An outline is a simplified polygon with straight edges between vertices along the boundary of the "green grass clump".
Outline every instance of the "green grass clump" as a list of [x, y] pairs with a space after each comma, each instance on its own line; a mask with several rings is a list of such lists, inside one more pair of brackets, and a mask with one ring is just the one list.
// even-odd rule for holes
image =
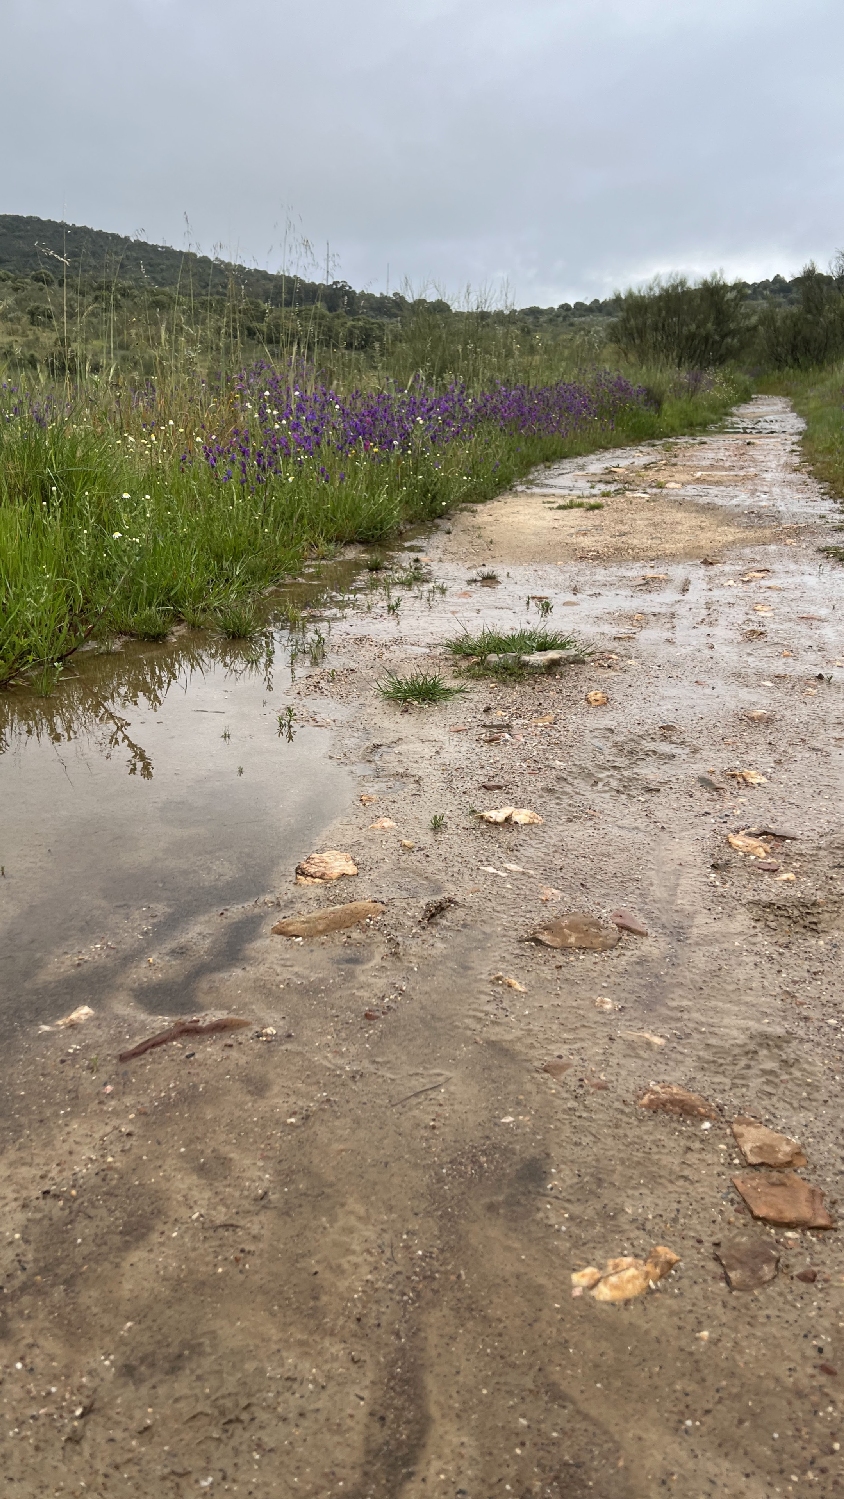
[[599, 501], [590, 501], [570, 499], [564, 502], [549, 507], [555, 510], [559, 511], [580, 509], [587, 510], [600, 510], [604, 508], [603, 502]]
[[462, 687], [447, 684], [441, 675], [418, 671], [405, 676], [388, 673], [384, 681], [379, 684], [379, 691], [382, 697], [390, 701], [405, 704], [433, 704], [445, 701], [466, 690]]
[[505, 633], [485, 627], [478, 635], [463, 634], [446, 643], [447, 648], [456, 656], [465, 658], [482, 657], [492, 654], [505, 654], [516, 653], [523, 655], [542, 651], [575, 649], [578, 645], [574, 638], [561, 632], [540, 627], [534, 628], [528, 627]]
[[233, 598], [218, 605], [211, 613], [211, 618], [223, 635], [232, 640], [249, 640], [256, 634], [259, 628], [259, 622], [254, 604], [249, 599]]

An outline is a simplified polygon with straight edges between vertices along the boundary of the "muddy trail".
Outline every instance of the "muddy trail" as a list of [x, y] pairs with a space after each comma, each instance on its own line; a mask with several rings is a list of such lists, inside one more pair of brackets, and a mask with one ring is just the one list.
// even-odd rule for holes
[[[85, 660], [49, 702], [13, 694], [4, 705], [2, 901], [3, 1125], [0, 1469], [9, 1495], [211, 1495], [596, 1499], [842, 1493], [840, 1388], [844, 1375], [844, 1254], [838, 1219], [842, 1053], [840, 941], [844, 917], [842, 570], [818, 549], [837, 540], [835, 504], [800, 467], [799, 423], [785, 401], [757, 397], [722, 432], [570, 460], [414, 539], [385, 574], [352, 554], [315, 602], [292, 676], [281, 651], [221, 658], [192, 639]], [[457, 676], [448, 638], [542, 621], [586, 647], [587, 661], [516, 678]], [[400, 708], [377, 693], [386, 672], [435, 671], [467, 689], [440, 706]], [[190, 1017], [247, 1019], [247, 1027], [186, 1032], [121, 1064], [118, 1055]], [[372, 903], [353, 926], [312, 936], [305, 918], [350, 901]], [[333, 849], [358, 873], [297, 884], [297, 865]], [[478, 813], [511, 807], [542, 820], [487, 822]], [[94, 1012], [71, 1027], [56, 1023], [81, 1005]]]

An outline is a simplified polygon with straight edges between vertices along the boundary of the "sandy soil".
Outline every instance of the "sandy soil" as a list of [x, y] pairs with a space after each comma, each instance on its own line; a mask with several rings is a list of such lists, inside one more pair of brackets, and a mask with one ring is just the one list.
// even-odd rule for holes
[[[519, 494], [460, 517], [422, 542], [433, 585], [406, 590], [397, 615], [366, 587], [336, 608], [325, 663], [296, 677], [297, 715], [321, 723], [356, 790], [314, 845], [278, 848], [278, 870], [243, 903], [191, 912], [158, 961], [191, 1010], [248, 1017], [247, 1030], [185, 1039], [119, 1066], [116, 1054], [163, 1025], [125, 991], [74, 1031], [29, 1029], [4, 1065], [1, 1468], [8, 1495], [184, 1496], [198, 1492], [388, 1499], [440, 1496], [635, 1499], [843, 1492], [839, 1385], [844, 1374], [844, 1261], [840, 1231], [788, 1231], [753, 1222], [730, 1180], [741, 1160], [728, 1123], [746, 1112], [798, 1139], [834, 1217], [841, 1164], [842, 693], [841, 572], [818, 555], [834, 506], [799, 468], [796, 422], [785, 403], [765, 399], [738, 412], [734, 432], [555, 465]], [[590, 664], [519, 684], [480, 680], [444, 707], [400, 711], [376, 695], [385, 668], [451, 670], [442, 642], [462, 628], [522, 623], [530, 595], [595, 651]], [[657, 1289], [621, 1306], [572, 1295], [572, 1270], [668, 1245], [682, 1261]], [[559, 952], [525, 940], [540, 921], [571, 910], [602, 916], [631, 907], [649, 929], [605, 952]], [[278, 918], [353, 899], [383, 900], [387, 911], [370, 927], [299, 942], [270, 934]], [[755, 1292], [730, 1291], [714, 1252], [742, 1233], [779, 1251], [778, 1277]], [[648, 1114], [635, 1101], [653, 1080], [696, 1089], [716, 1108], [713, 1122]], [[294, 865], [314, 848], [349, 850], [360, 873], [325, 889], [294, 884]], [[727, 844], [727, 833], [752, 826], [796, 834], [769, 842], [778, 868], [766, 871]], [[487, 826], [474, 814], [505, 803], [537, 810], [541, 826]], [[560, 512], [543, 502], [610, 491], [603, 510]], [[479, 561], [499, 575], [498, 587], [468, 583]], [[754, 787], [730, 774], [746, 768], [766, 777]]]

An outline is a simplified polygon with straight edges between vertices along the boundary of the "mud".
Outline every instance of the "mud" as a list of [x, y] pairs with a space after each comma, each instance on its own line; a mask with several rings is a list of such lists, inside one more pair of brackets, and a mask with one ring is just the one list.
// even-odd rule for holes
[[[15, 834], [4, 880], [4, 1131], [0, 1466], [9, 1494], [419, 1496], [651, 1499], [654, 1494], [760, 1496], [844, 1491], [837, 1369], [844, 1375], [842, 1230], [785, 1230], [754, 1221], [730, 1179], [743, 1164], [729, 1122], [747, 1115], [801, 1142], [809, 1180], [838, 1220], [841, 1094], [840, 947], [844, 908], [841, 796], [842, 572], [822, 557], [836, 506], [799, 467], [799, 425], [785, 402], [760, 398], [736, 413], [735, 431], [555, 465], [523, 493], [458, 518], [413, 543], [422, 577], [388, 593], [375, 574], [325, 611], [326, 659], [271, 683], [248, 673], [224, 720], [254, 748], [218, 771], [218, 740], [191, 741], [174, 730], [179, 762], [117, 782], [101, 711], [81, 733], [68, 688], [51, 700], [36, 744], [21, 697], [0, 772]], [[461, 629], [522, 624], [543, 597], [593, 656], [539, 681], [474, 680], [445, 706], [400, 710], [376, 693], [385, 670], [453, 670], [443, 642]], [[572, 1294], [571, 1272], [624, 1255], [646, 1259], [656, 1243], [682, 1256], [657, 1289], [615, 1306]], [[648, 927], [606, 951], [559, 951], [524, 939], [568, 911], [606, 919], [623, 907]], [[300, 942], [270, 934], [275, 922], [353, 899], [386, 905], [377, 923]], [[249, 1018], [244, 1031], [189, 1036], [120, 1067], [116, 1054], [184, 1014]], [[360, 873], [328, 888], [296, 886], [294, 867], [310, 853], [334, 848], [350, 853]], [[672, 1083], [703, 1095], [715, 1117], [682, 1118], [636, 1107], [650, 1083]], [[736, 1243], [779, 1270], [756, 1290], [730, 1290], [716, 1251]], [[68, 810], [49, 735], [65, 711], [78, 800]], [[742, 828], [779, 829], [768, 870], [726, 842]], [[620, 497], [601, 511], [551, 512], [541, 501], [615, 487]], [[489, 784], [500, 803], [535, 809], [541, 825], [483, 824]], [[166, 894], [166, 943], [141, 915], [156, 876]], [[76, 1030], [37, 1030], [86, 1001], [97, 1013]], [[176, 772], [189, 778], [191, 815], [179, 833]], [[193, 688], [173, 682], [161, 702], [194, 706]], [[654, 478], [655, 503], [624, 499], [634, 470], [643, 495]], [[291, 745], [275, 729], [288, 704], [299, 727]], [[647, 505], [632, 541], [613, 532]], [[538, 517], [534, 531], [511, 520], [528, 503]], [[754, 786], [729, 775], [747, 768], [766, 777]], [[470, 584], [480, 561], [500, 580]]]

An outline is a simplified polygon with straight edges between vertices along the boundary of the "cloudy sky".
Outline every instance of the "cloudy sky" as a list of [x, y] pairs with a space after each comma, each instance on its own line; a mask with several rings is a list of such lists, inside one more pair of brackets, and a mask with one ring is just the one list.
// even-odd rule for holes
[[374, 290], [403, 283], [438, 286], [453, 297], [466, 285], [499, 293], [504, 283], [520, 305], [594, 297], [673, 269], [702, 274], [716, 268], [752, 279], [797, 269], [811, 256], [824, 265], [844, 242], [844, 4], [837, 0], [307, 0], [0, 0], [6, 146], [0, 160], [0, 210], [85, 223], [179, 246], [187, 242], [276, 269], [289, 222], [287, 257], [307, 258], [296, 237], [307, 236], [323, 266], [328, 242], [333, 273]]

